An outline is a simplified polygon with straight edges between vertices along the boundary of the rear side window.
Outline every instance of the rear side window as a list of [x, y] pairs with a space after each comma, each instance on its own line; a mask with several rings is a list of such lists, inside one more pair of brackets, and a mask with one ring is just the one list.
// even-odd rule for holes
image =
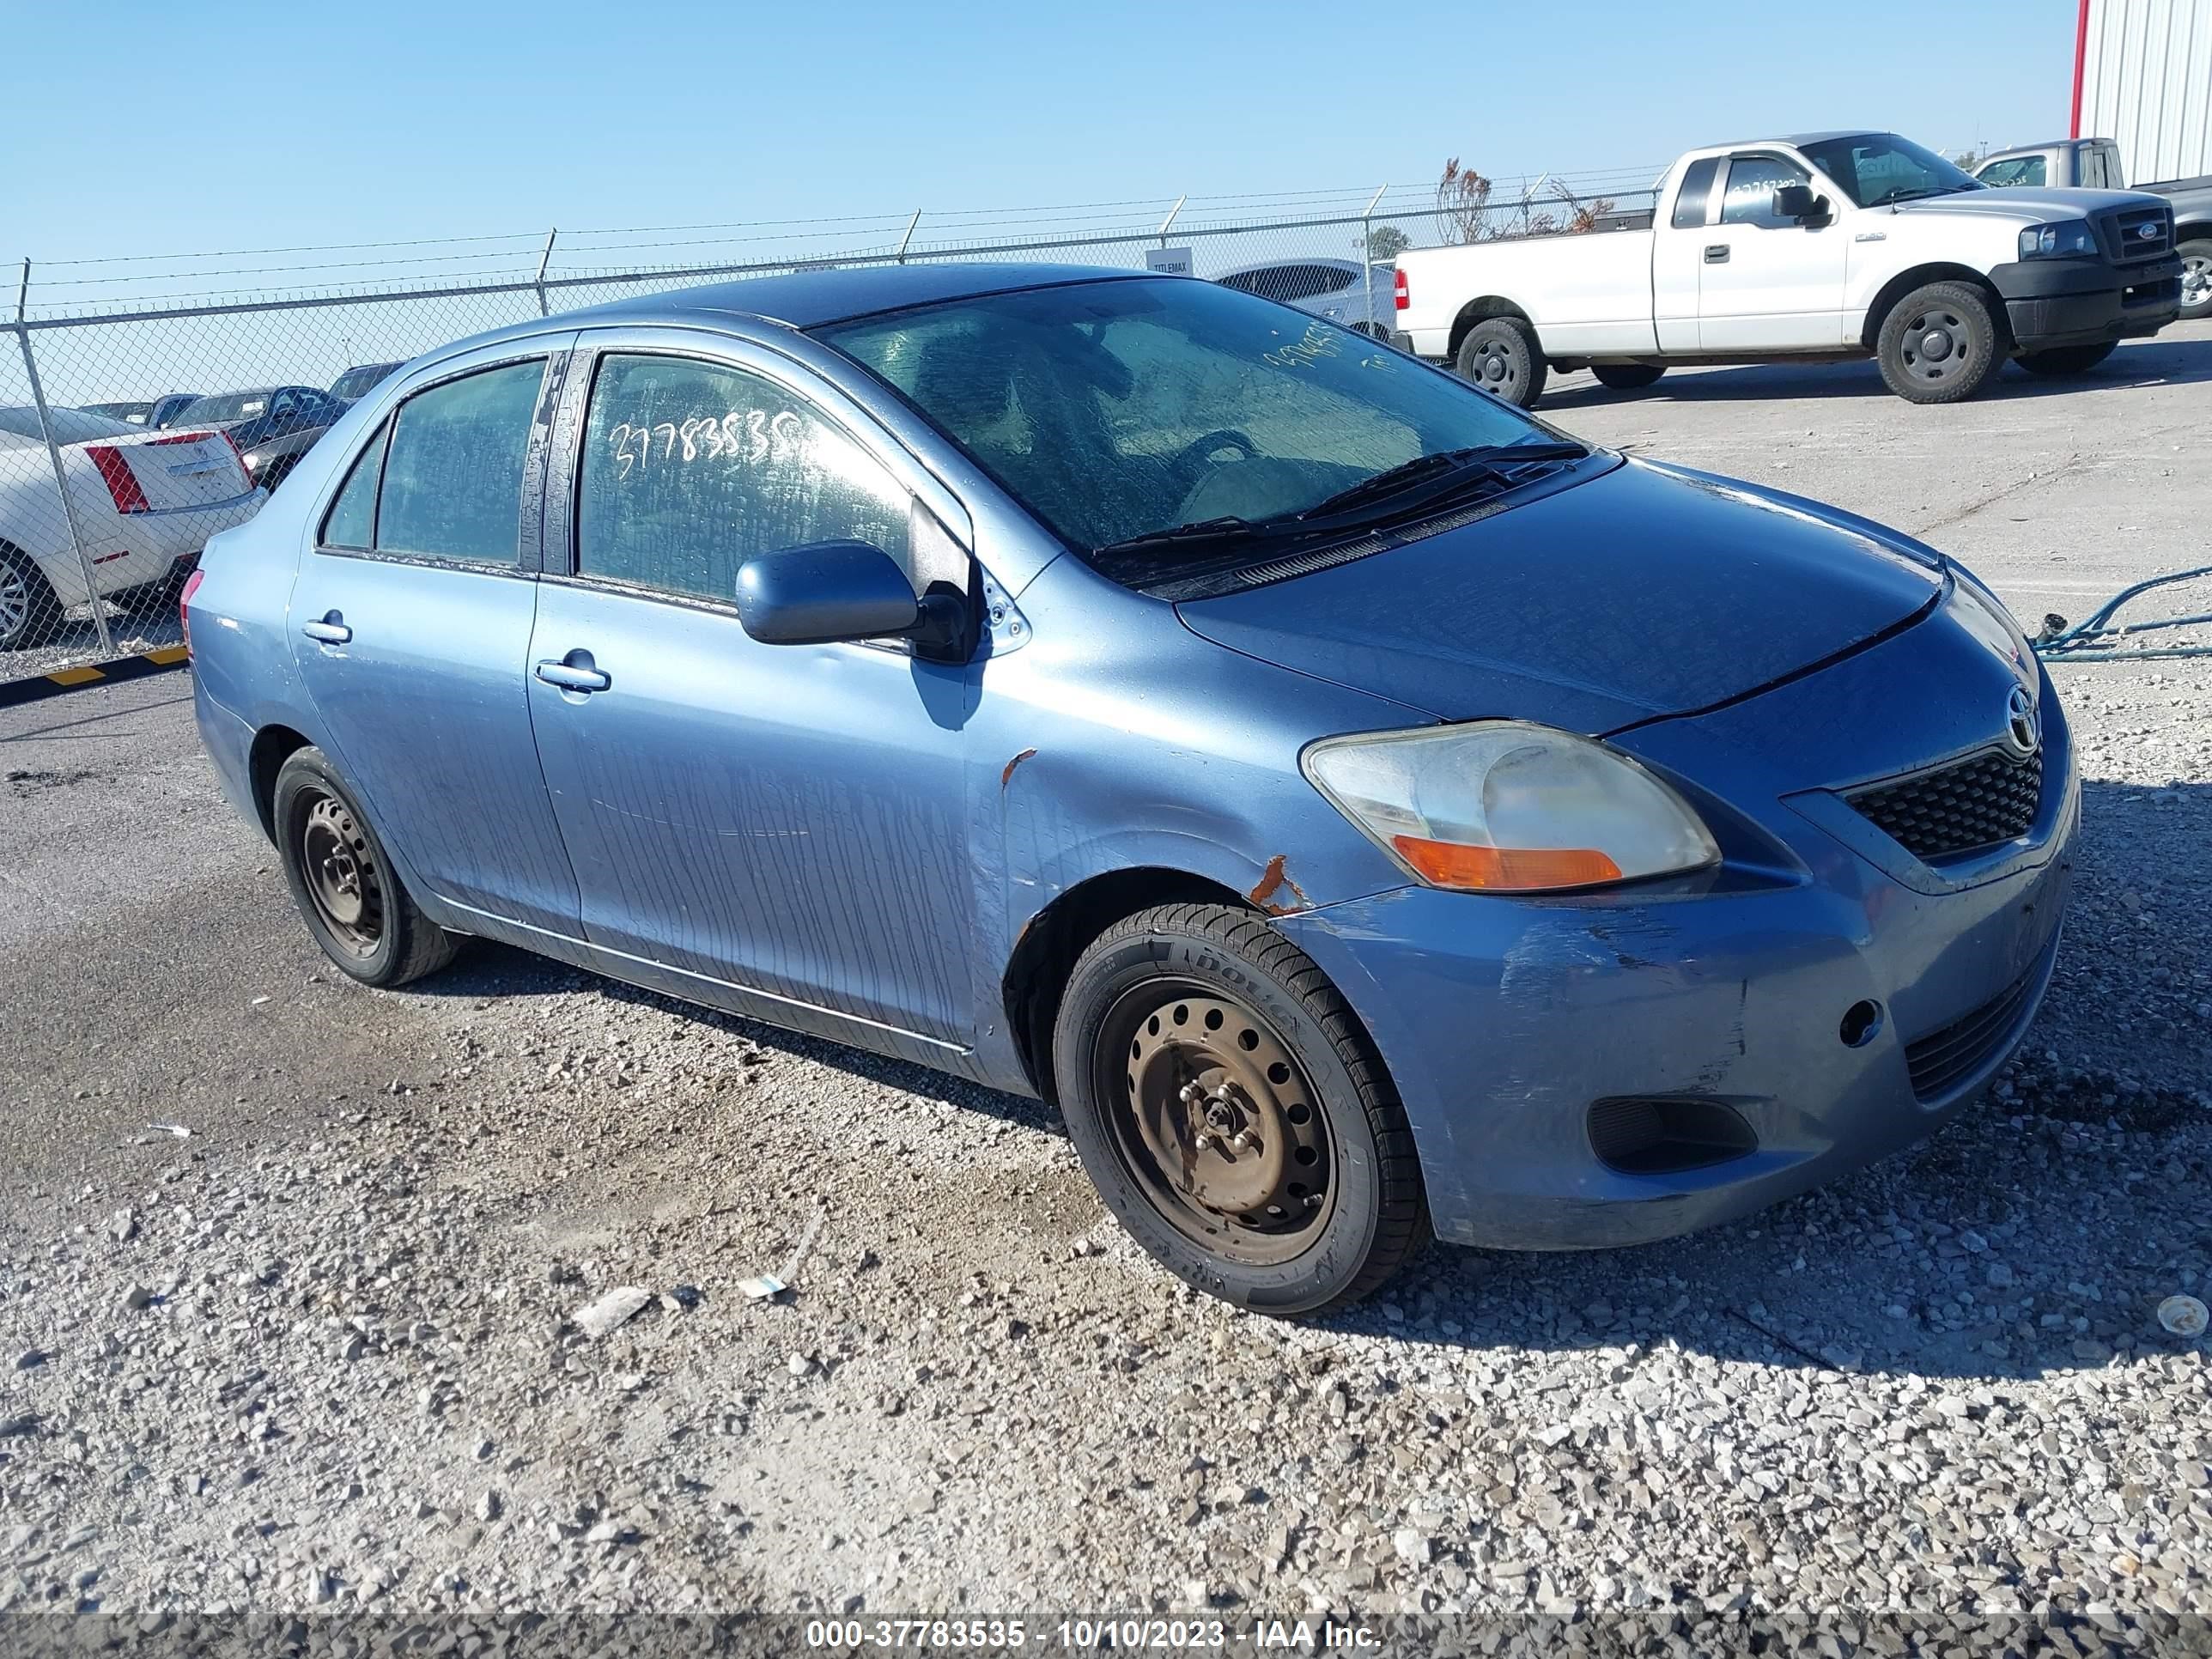
[[1996, 162], [1984, 169], [1978, 176], [1981, 183], [1992, 187], [2022, 186], [2042, 186], [2046, 179], [2046, 159], [2039, 155]]
[[872, 456], [797, 398], [767, 380], [732, 368], [690, 359], [647, 355], [611, 355], [603, 361], [592, 393], [580, 471], [576, 547], [578, 572], [716, 600], [733, 600], [738, 568], [754, 554], [826, 540], [854, 539], [873, 543], [913, 573], [908, 494]]
[[320, 541], [324, 546], [366, 550], [373, 545], [376, 493], [386, 429], [380, 427], [373, 439], [362, 450], [325, 519]]
[[1707, 158], [1693, 162], [1686, 171], [1674, 208], [1671, 223], [1676, 228], [1697, 228], [1705, 226], [1711, 189], [1719, 165], [1719, 158]]
[[376, 551], [511, 566], [519, 561], [520, 505], [526, 454], [543, 377], [542, 360], [489, 369], [432, 387], [406, 400], [395, 416], [375, 528]]

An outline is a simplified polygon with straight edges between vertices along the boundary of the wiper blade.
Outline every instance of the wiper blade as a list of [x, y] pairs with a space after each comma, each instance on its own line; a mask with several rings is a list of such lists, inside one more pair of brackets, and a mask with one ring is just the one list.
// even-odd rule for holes
[[1899, 187], [1886, 192], [1868, 205], [1871, 208], [1893, 204], [1899, 202], [1926, 198], [1945, 194], [1958, 193], [1978, 186], [1967, 185], [1925, 187]]
[[1511, 465], [1583, 459], [1589, 452], [1585, 446], [1571, 442], [1473, 447], [1419, 456], [1352, 484], [1296, 515], [1299, 523], [1307, 524], [1413, 490], [1425, 481], [1442, 480], [1448, 485], [1473, 472], [1501, 476], [1500, 468]]
[[1290, 520], [1249, 520], [1231, 514], [1167, 527], [1092, 548], [1092, 556], [1120, 554], [1197, 541], [1238, 541], [1291, 533], [1303, 527]]

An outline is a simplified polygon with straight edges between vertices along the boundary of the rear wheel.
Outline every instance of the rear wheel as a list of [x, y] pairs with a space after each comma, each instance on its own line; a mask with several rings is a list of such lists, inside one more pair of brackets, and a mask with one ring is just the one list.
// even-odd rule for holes
[[2212, 240], [2191, 240], [2179, 244], [2178, 250], [2183, 264], [2180, 319], [2195, 321], [2212, 315]]
[[389, 989], [435, 971], [452, 960], [459, 941], [422, 915], [401, 884], [362, 808], [320, 750], [309, 746], [294, 751], [278, 771], [273, 791], [271, 817], [287, 881], [308, 928], [327, 956], [349, 976], [366, 984]]
[[2069, 346], [2024, 354], [2018, 360], [2022, 368], [2033, 374], [2050, 378], [2081, 374], [2105, 361], [2115, 349], [2115, 343]]
[[1311, 959], [1254, 914], [1218, 905], [1176, 904], [1146, 911], [1109, 928], [1077, 962], [1063, 999], [1054, 1036], [1054, 1075], [1072, 1139], [1104, 1201], [1134, 1238], [1160, 1262], [1201, 1290], [1255, 1311], [1285, 1316], [1314, 1314], [1365, 1296], [1387, 1280], [1422, 1240], [1426, 1221], [1413, 1138], [1389, 1079], [1348, 1006]]
[[0, 652], [24, 649], [51, 642], [64, 620], [64, 611], [50, 581], [33, 558], [12, 546], [0, 543]]
[[1635, 364], [1600, 364], [1592, 366], [1592, 374], [1601, 384], [1611, 389], [1626, 391], [1644, 389], [1656, 383], [1665, 372], [1663, 365]]
[[1917, 404], [1948, 404], [1969, 398], [1981, 390], [2000, 366], [1999, 336], [1988, 301], [1978, 289], [1961, 283], [1944, 282], [1929, 284], [1905, 296], [1893, 307], [1883, 321], [1877, 340], [1877, 354], [1883, 380], [1894, 394]]
[[1492, 317], [1478, 323], [1462, 340], [1455, 361], [1457, 371], [1463, 378], [1505, 401], [1524, 409], [1533, 408], [1541, 395], [1548, 368], [1532, 328], [1524, 319], [1513, 317]]

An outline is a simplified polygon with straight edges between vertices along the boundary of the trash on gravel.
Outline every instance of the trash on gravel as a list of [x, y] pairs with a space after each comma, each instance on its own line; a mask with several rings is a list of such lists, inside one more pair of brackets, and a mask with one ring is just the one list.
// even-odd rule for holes
[[589, 1338], [603, 1339], [632, 1318], [653, 1299], [652, 1293], [634, 1285], [616, 1288], [573, 1315], [574, 1322]]
[[702, 1294], [696, 1287], [687, 1284], [675, 1285], [658, 1297], [660, 1306], [666, 1311], [678, 1313], [689, 1310], [701, 1301]]
[[2160, 1327], [2170, 1334], [2185, 1338], [2203, 1336], [2208, 1328], [2208, 1308], [2204, 1302], [2193, 1296], [2177, 1294], [2168, 1297], [2159, 1304], [2157, 1315]]
[[178, 1123], [156, 1122], [147, 1125], [149, 1132], [165, 1133], [179, 1139], [190, 1138], [191, 1132], [188, 1127]]
[[738, 1287], [748, 1297], [757, 1300], [769, 1300], [779, 1296], [788, 1288], [784, 1280], [773, 1275], [763, 1274], [740, 1281]]

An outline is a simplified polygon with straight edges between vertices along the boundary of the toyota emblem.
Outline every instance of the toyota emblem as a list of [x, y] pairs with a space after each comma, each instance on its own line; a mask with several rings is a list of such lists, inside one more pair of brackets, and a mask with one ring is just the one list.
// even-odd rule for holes
[[2039, 729], [2034, 698], [2025, 687], [2015, 685], [2008, 696], [2005, 741], [2008, 749], [2018, 757], [2024, 759], [2034, 754], [2039, 745]]

